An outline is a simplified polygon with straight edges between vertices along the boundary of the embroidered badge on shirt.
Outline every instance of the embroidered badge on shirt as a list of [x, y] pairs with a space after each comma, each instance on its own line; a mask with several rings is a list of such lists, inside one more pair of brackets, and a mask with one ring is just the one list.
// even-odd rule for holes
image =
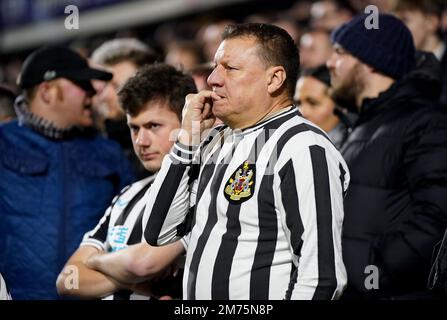
[[250, 164], [248, 160], [245, 161], [238, 167], [227, 182], [224, 191], [224, 195], [229, 202], [235, 204], [239, 204], [251, 198], [254, 192], [255, 182], [255, 164]]

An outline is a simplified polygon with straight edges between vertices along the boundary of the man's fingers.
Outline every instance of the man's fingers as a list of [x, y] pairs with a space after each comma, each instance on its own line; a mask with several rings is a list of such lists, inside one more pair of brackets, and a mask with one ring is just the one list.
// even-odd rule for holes
[[223, 98], [221, 97], [214, 92], [212, 92], [211, 97], [213, 100], [219, 100]]

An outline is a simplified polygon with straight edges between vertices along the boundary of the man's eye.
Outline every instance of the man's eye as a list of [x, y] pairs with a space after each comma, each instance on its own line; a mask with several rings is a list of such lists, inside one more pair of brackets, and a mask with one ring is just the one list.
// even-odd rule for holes
[[145, 129], [150, 130], [156, 130], [160, 128], [161, 126], [160, 124], [156, 123], [147, 123], [149, 124], [145, 125]]
[[341, 48], [337, 48], [336, 47], [335, 52], [340, 55], [344, 54], [344, 50]]

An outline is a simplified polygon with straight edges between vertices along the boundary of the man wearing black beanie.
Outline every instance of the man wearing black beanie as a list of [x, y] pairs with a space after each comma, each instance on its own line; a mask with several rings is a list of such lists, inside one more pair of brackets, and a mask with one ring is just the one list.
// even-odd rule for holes
[[368, 15], [359, 15], [333, 32], [332, 37], [334, 51], [327, 64], [330, 71], [334, 97], [354, 101], [359, 114], [359, 118], [341, 151], [350, 168], [352, 180], [350, 189], [345, 199], [345, 219], [343, 229], [343, 256], [348, 274], [348, 286], [343, 297], [357, 299], [409, 299], [433, 297], [433, 293], [426, 290], [433, 248], [441, 239], [447, 224], [447, 134], [447, 113], [437, 106], [440, 88], [437, 63], [432, 54], [416, 54], [411, 33], [399, 19], [387, 14], [379, 14], [377, 29], [370, 25]]

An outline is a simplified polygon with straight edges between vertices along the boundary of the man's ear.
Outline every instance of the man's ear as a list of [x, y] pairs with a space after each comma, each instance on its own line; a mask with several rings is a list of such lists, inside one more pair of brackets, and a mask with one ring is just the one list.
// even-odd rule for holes
[[50, 104], [56, 100], [57, 98], [57, 89], [55, 83], [52, 81], [46, 82], [48, 81], [43, 81], [45, 82], [40, 83], [37, 91], [38, 98], [46, 104]]
[[47, 104], [51, 101], [51, 98], [50, 87], [49, 83], [44, 81], [38, 85], [37, 91], [37, 95], [41, 101], [42, 101]]
[[436, 32], [438, 29], [440, 25], [440, 20], [437, 15], [433, 14], [426, 14], [425, 17], [425, 22], [431, 32]]
[[287, 78], [285, 69], [281, 66], [273, 66], [275, 67], [270, 67], [267, 71], [267, 77], [268, 85], [267, 89], [269, 94], [273, 94], [274, 93], [282, 87]]

